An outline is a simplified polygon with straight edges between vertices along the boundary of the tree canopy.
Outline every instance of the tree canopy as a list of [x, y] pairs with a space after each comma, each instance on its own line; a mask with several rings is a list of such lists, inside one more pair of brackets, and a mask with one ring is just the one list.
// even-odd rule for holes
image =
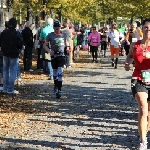
[[114, 20], [116, 20], [118, 16], [119, 17], [128, 18], [132, 20], [136, 18], [141, 18], [149, 17], [150, 15], [150, 1], [148, 0], [100, 0], [102, 1], [96, 0], [45, 0], [46, 4], [46, 5], [43, 6], [43, 0], [13, 0], [13, 9], [14, 14], [18, 19], [20, 14], [20, 10], [21, 10], [22, 16], [24, 19], [26, 16], [27, 6], [29, 6], [31, 10], [31, 14], [34, 16], [39, 16], [40, 18], [40, 12], [44, 10], [46, 11], [48, 15], [51, 15], [51, 10], [53, 10], [55, 14], [56, 17], [58, 17], [58, 11], [61, 11], [63, 18], [69, 18], [74, 21], [80, 21], [84, 23], [89, 22], [98, 22], [96, 21], [104, 22], [110, 18]]

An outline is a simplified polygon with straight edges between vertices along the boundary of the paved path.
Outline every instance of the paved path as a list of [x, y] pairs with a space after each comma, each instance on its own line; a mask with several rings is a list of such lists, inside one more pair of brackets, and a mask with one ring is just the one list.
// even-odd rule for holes
[[44, 80], [36, 81], [27, 83], [25, 86], [19, 88], [21, 92], [21, 96], [13, 100], [5, 97], [1, 98], [0, 107], [1, 111], [0, 128], [1, 132], [0, 141], [0, 149], [10, 149], [8, 146], [24, 150], [126, 150], [124, 149], [130, 150], [134, 149], [138, 145], [137, 128], [137, 103], [133, 100], [130, 89], [130, 77], [133, 71], [126, 72], [124, 71], [123, 64], [125, 57], [121, 57], [118, 69], [113, 69], [110, 64], [110, 60], [107, 58], [102, 58], [102, 66], [100, 63], [96, 64], [92, 64], [86, 52], [82, 52], [83, 59], [77, 62], [72, 69], [65, 70], [65, 76], [63, 86], [63, 95], [61, 99], [55, 99], [53, 92], [53, 81]]

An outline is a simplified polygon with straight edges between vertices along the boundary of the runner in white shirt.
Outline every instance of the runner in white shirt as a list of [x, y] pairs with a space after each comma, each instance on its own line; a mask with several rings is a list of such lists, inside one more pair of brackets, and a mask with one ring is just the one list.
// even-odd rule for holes
[[[111, 27], [110, 32], [107, 33], [108, 37], [109, 35], [110, 41], [110, 50], [111, 54], [112, 66], [113, 68], [115, 65], [115, 70], [117, 68], [118, 60], [120, 49], [120, 42], [119, 37], [120, 39], [120, 34], [118, 30], [116, 30], [116, 25], [117, 27], [116, 23], [113, 23]], [[114, 56], [116, 58], [114, 63]]]

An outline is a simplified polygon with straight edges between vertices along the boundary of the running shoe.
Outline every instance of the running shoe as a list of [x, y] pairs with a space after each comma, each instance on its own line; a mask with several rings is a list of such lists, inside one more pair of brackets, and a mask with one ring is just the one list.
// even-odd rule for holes
[[32, 72], [35, 70], [30, 69], [27, 71]]
[[61, 96], [61, 91], [58, 91], [56, 94], [56, 98], [58, 98], [58, 100]]
[[114, 67], [114, 62], [112, 62], [112, 67]]
[[16, 90], [15, 89], [13, 93], [6, 92], [8, 93], [6, 94], [9, 94], [18, 95], [19, 93], [20, 92]]
[[98, 60], [95, 60], [96, 63], [98, 63]]
[[15, 90], [14, 90], [13, 94], [18, 95], [19, 93], [19, 91]]
[[148, 144], [147, 140], [147, 136], [146, 138], [142, 143], [141, 142], [139, 147], [138, 150], [147, 150], [147, 142]]
[[21, 80], [19, 78], [17, 82], [18, 86], [20, 86], [24, 85], [24, 82]]
[[57, 92], [58, 94], [58, 88], [56, 87], [54, 87], [54, 94], [55, 96]]
[[147, 143], [140, 143], [140, 145], [138, 149], [139, 150], [147, 150]]

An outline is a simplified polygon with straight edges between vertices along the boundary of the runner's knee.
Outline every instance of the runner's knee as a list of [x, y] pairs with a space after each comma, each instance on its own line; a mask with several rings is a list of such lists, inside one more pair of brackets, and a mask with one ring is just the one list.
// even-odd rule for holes
[[58, 67], [57, 75], [58, 77], [58, 81], [62, 81], [63, 70], [62, 67]]

